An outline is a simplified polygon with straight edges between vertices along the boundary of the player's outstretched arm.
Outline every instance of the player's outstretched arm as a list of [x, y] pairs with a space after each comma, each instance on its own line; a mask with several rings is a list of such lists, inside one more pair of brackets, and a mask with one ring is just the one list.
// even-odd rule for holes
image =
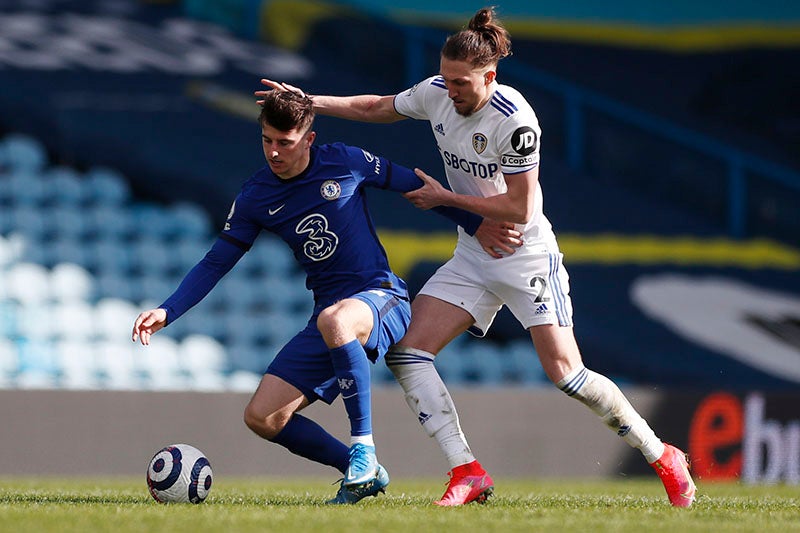
[[538, 167], [525, 172], [505, 176], [507, 192], [487, 197], [459, 194], [444, 188], [439, 182], [419, 169], [415, 169], [415, 173], [423, 180], [424, 185], [418, 189], [405, 193], [404, 197], [417, 207], [421, 209], [428, 209], [438, 206], [447, 206], [459, 208], [479, 215], [497, 220], [504, 220], [520, 224], [526, 224], [532, 216], [534, 209], [536, 186], [538, 179]]
[[132, 333], [132, 341], [136, 342], [137, 338], [140, 340], [142, 345], [149, 345], [151, 335], [166, 326], [167, 318], [166, 310], [161, 308], [156, 308], [140, 313], [135, 321]]
[[[394, 109], [394, 95], [381, 96], [372, 95], [339, 96], [317, 95], [308, 95], [301, 89], [283, 82], [279, 82], [262, 78], [261, 83], [273, 90], [294, 92], [302, 96], [309, 96], [313, 102], [316, 113], [357, 121], [379, 123], [389, 123], [398, 121], [406, 118]], [[254, 92], [256, 97], [262, 98], [268, 92], [263, 90]], [[258, 101], [259, 105], [263, 103], [262, 99]]]

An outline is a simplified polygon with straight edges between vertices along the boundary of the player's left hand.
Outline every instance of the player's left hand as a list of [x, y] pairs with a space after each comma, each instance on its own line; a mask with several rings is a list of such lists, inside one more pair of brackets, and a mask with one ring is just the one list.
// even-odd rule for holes
[[522, 233], [518, 231], [513, 223], [497, 221], [485, 218], [475, 233], [475, 237], [486, 252], [491, 256], [495, 258], [501, 258], [512, 254], [523, 244]]
[[404, 197], [412, 203], [415, 207], [425, 210], [442, 205], [446, 205], [447, 196], [453, 193], [446, 189], [438, 181], [421, 170], [416, 167], [415, 173], [423, 182], [423, 186], [415, 190], [403, 194]]

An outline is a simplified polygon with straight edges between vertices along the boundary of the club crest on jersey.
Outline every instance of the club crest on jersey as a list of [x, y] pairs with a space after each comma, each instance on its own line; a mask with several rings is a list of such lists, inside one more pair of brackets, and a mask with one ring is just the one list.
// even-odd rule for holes
[[481, 133], [475, 133], [472, 138], [472, 143], [473, 147], [477, 154], [481, 154], [485, 150], [488, 141], [486, 136]]
[[320, 190], [321, 195], [325, 200], [332, 201], [337, 199], [340, 197], [342, 190], [340, 185], [337, 181], [333, 180], [327, 180], [321, 185]]

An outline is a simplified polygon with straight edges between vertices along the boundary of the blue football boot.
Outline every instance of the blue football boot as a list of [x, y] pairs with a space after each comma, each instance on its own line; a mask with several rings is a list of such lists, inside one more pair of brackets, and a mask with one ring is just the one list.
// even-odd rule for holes
[[325, 502], [328, 504], [354, 504], [366, 497], [372, 496], [376, 496], [380, 493], [385, 493], [385, 489], [388, 485], [390, 481], [388, 473], [382, 466], [378, 464], [376, 473], [373, 478], [364, 483], [353, 485], [348, 485], [342, 480], [339, 490], [334, 498]]

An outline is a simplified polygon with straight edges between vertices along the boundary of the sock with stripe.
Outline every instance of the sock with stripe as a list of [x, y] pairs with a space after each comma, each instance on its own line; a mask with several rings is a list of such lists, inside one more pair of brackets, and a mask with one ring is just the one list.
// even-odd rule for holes
[[664, 445], [645, 421], [636, 411], [618, 387], [606, 377], [582, 366], [572, 371], [555, 385], [568, 395], [578, 400], [587, 406], [602, 419], [604, 423], [631, 446], [640, 450], [649, 464], [660, 458], [664, 450]]
[[474, 462], [475, 458], [461, 429], [456, 409], [449, 392], [433, 364], [434, 354], [408, 347], [392, 346], [385, 357], [386, 363], [405, 392], [405, 400], [428, 435], [435, 438], [446, 457], [451, 468]]

